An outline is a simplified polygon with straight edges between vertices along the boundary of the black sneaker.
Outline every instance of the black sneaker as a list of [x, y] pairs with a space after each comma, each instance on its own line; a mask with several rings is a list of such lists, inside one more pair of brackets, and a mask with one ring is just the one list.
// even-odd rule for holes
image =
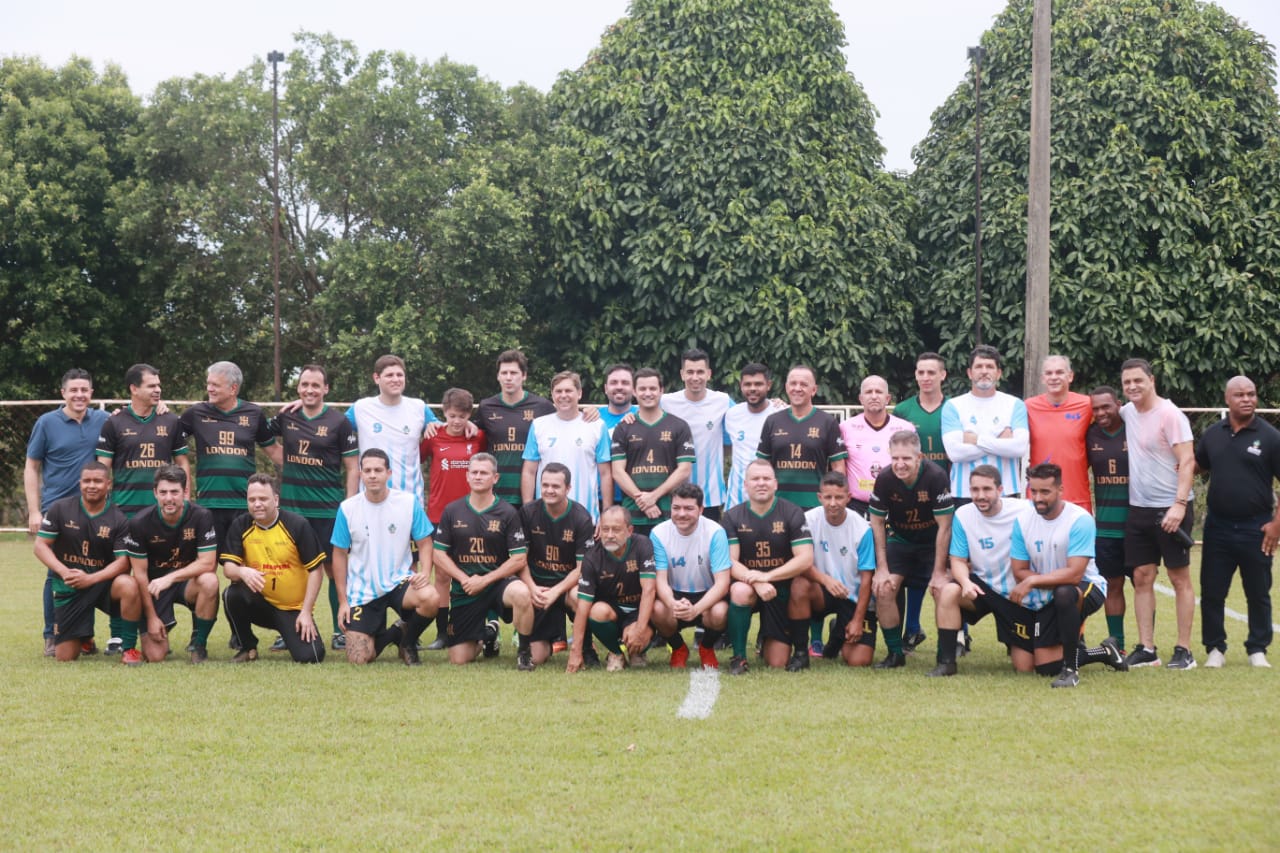
[[912, 654], [920, 645], [926, 641], [927, 635], [921, 631], [909, 634], [902, 639], [902, 646], [904, 654]]
[[115, 637], [111, 637], [108, 642], [104, 651], [104, 654], [108, 656], [112, 656], [120, 654], [122, 650], [122, 642], [121, 638]]
[[1107, 657], [1104, 663], [1113, 670], [1123, 672], [1128, 670], [1128, 665], [1124, 655], [1117, 644], [1114, 638], [1109, 637], [1103, 640], [1100, 647], [1106, 651]]
[[936, 665], [934, 669], [927, 673], [925, 677], [944, 677], [955, 676], [957, 673], [957, 664], [953, 661], [948, 662], [941, 662]]
[[597, 651], [593, 644], [588, 644], [583, 653], [584, 669], [596, 669], [601, 667], [601, 662]]
[[728, 671], [730, 675], [745, 675], [748, 671], [748, 663], [745, 658], [735, 656], [730, 659]]
[[1051, 683], [1051, 688], [1073, 688], [1079, 685], [1080, 678], [1077, 670], [1064, 667], [1056, 678]]
[[484, 628], [483, 643], [483, 654], [484, 658], [493, 658], [499, 655], [500, 645], [500, 637], [499, 624], [497, 620], [488, 620], [485, 624]]
[[190, 662], [193, 664], [200, 664], [206, 662], [208, 659], [207, 647], [202, 645], [194, 645], [190, 652]]
[[1181, 646], [1175, 646], [1173, 654], [1167, 665], [1168, 669], [1177, 670], [1190, 670], [1196, 668], [1197, 664], [1190, 650]]
[[519, 651], [517, 657], [517, 671], [530, 672], [536, 668], [532, 658], [531, 650], [525, 649]]
[[346, 647], [346, 635], [342, 633], [336, 633], [332, 635], [331, 646], [332, 650], [337, 651], [343, 651]]
[[809, 654], [807, 650], [801, 650], [793, 653], [785, 667], [786, 672], [797, 672], [809, 669], [810, 665]]
[[1155, 647], [1147, 648], [1139, 644], [1131, 651], [1125, 660], [1126, 665], [1130, 669], [1147, 666], [1160, 666], [1161, 662], [1159, 658]]
[[906, 663], [905, 654], [890, 651], [883, 660], [874, 664], [873, 669], [888, 669], [905, 667]]

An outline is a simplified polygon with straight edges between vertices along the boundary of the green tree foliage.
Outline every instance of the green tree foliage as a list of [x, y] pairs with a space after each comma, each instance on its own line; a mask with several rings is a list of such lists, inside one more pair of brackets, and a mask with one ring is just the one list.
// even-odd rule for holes
[[86, 367], [99, 377], [97, 385], [104, 391], [116, 387], [123, 367], [150, 351], [145, 339], [122, 332], [149, 300], [140, 288], [135, 259], [115, 241], [120, 195], [128, 194], [135, 168], [126, 140], [142, 107], [117, 68], [108, 67], [100, 76], [86, 60], [74, 59], [60, 69], [49, 69], [33, 58], [13, 57], [0, 59], [0, 309], [4, 333], [0, 337], [0, 397], [52, 397], [61, 374], [72, 365]]
[[[1081, 382], [1115, 381], [1123, 358], [1142, 355], [1156, 362], [1162, 388], [1186, 402], [1217, 402], [1224, 378], [1240, 371], [1272, 382], [1280, 367], [1280, 138], [1272, 48], [1219, 8], [1190, 0], [1059, 0], [1053, 5], [1051, 349], [1071, 355]], [[1005, 351], [1014, 373], [1021, 369], [1024, 332], [1026, 187], [1028, 158], [1031, 0], [1014, 0], [982, 40], [987, 50], [983, 83], [984, 338]], [[910, 180], [917, 211], [915, 234], [920, 252], [927, 333], [957, 365], [972, 344], [973, 308], [973, 86], [970, 78], [935, 113], [931, 132], [914, 153], [918, 167]]]
[[901, 215], [908, 198], [898, 180], [880, 170], [882, 149], [873, 131], [875, 111], [845, 66], [843, 29], [826, 0], [635, 0], [627, 17], [610, 29], [582, 69], [561, 76], [550, 96], [555, 141], [570, 154], [572, 177], [555, 187], [548, 204], [552, 264], [545, 291], [560, 307], [548, 322], [561, 360], [597, 376], [607, 361], [622, 357], [672, 370], [683, 347], [696, 344], [710, 350], [722, 377], [748, 360], [762, 360], [779, 370], [798, 360], [814, 362], [827, 391], [847, 395], [869, 368], [878, 371], [915, 352], [911, 305], [903, 291], [904, 276], [915, 260]]

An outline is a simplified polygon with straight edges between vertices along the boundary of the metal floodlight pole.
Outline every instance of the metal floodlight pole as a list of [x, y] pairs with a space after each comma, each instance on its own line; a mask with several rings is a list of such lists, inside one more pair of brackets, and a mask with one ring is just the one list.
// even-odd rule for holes
[[273, 106], [273, 236], [272, 245], [273, 267], [274, 335], [274, 385], [275, 401], [281, 401], [282, 395], [280, 280], [279, 248], [280, 230], [279, 156], [278, 63], [285, 60], [284, 53], [274, 50], [269, 53], [267, 58], [272, 66]]
[[975, 130], [975, 231], [974, 242], [975, 264], [975, 307], [974, 340], [975, 346], [982, 344], [982, 211], [981, 204], [982, 182], [981, 125], [982, 108], [981, 103], [982, 64], [986, 51], [982, 46], [968, 47], [968, 57], [974, 64]]

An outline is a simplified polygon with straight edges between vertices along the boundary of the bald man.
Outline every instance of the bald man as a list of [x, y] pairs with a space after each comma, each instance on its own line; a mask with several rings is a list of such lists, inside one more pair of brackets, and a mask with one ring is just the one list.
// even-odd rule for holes
[[875, 481], [880, 472], [890, 466], [889, 440], [894, 433], [904, 430], [915, 432], [915, 428], [909, 421], [890, 414], [888, 408], [891, 401], [887, 380], [877, 375], [870, 375], [861, 382], [859, 400], [863, 411], [839, 424], [848, 457], [845, 470], [851, 497], [849, 507], [866, 519]]

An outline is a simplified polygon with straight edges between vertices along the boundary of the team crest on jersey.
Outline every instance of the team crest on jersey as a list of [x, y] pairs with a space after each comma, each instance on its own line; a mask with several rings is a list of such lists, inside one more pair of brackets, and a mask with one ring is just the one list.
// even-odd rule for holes
[[839, 550], [839, 554], [843, 557], [848, 555], [849, 551], [847, 546], [842, 546]]
[[238, 425], [242, 427], [250, 427], [249, 417], [243, 415], [238, 417]]
[[778, 521], [774, 521], [772, 528], [772, 533], [777, 534], [781, 534], [785, 533], [785, 526], [784, 522]]
[[815, 427], [811, 427], [808, 431], [807, 436], [811, 439], [818, 439], [820, 436], [820, 432], [819, 428]]
[[629, 572], [635, 572], [639, 570], [638, 562], [634, 559], [628, 559], [626, 562], [626, 570]]
[[921, 490], [916, 492], [916, 498], [917, 502], [921, 503], [925, 503], [929, 501], [929, 493], [925, 490]]
[[712, 421], [707, 421], [704, 427], [708, 430], [712, 430], [714, 427], [714, 422]]
[[397, 525], [393, 522], [390, 522], [387, 527], [388, 533], [394, 535], [397, 529]]
[[111, 532], [110, 527], [105, 525], [101, 525], [98, 529], [97, 534], [98, 538], [104, 538], [102, 539], [110, 538]]
[[488, 526], [487, 528], [488, 532], [501, 532], [501, 520], [493, 519], [488, 521]]
[[526, 410], [522, 412], [523, 416], [523, 420], [528, 421], [532, 421], [534, 418], [534, 412], [531, 410]]
[[328, 426], [324, 425], [321, 425], [316, 427], [316, 433], [315, 433], [317, 437], [327, 437], [328, 433]]
[[193, 528], [188, 527], [183, 529], [182, 534], [182, 539], [185, 541], [190, 540], [194, 540], [196, 532]]
[[578, 437], [574, 442], [576, 446], [580, 447], [583, 445], [583, 441], [581, 437]]
[[575, 538], [575, 532], [570, 529], [566, 529], [562, 535], [562, 541], [567, 542], [573, 542]]
[[660, 432], [659, 440], [663, 442], [670, 442], [672, 439], [672, 434], [669, 430]]
[[157, 437], [167, 437], [168, 435], [167, 426], [160, 425], [156, 426], [155, 430]]
[[406, 425], [402, 427], [402, 432], [405, 436], [410, 434], [410, 429], [408, 425]]

